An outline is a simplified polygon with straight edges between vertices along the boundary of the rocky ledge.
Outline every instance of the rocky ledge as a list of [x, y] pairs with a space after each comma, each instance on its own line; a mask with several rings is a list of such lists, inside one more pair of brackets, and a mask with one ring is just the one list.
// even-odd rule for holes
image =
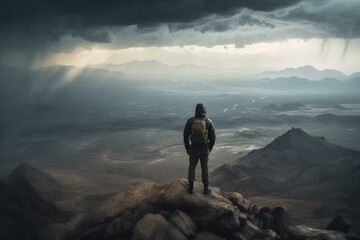
[[331, 230], [312, 229], [305, 226], [289, 226], [289, 214], [285, 208], [279, 207], [274, 209], [264, 208], [259, 210], [239, 193], [222, 191], [215, 187], [210, 195], [203, 195], [203, 184], [196, 182], [194, 186], [194, 194], [187, 193], [187, 180], [182, 179], [174, 181], [169, 184], [159, 186], [152, 182], [143, 180], [130, 187], [127, 191], [116, 194], [106, 200], [94, 210], [82, 218], [75, 228], [62, 233], [58, 231], [50, 234], [57, 239], [93, 240], [98, 239], [131, 239], [135, 240], [148, 239], [204, 239], [208, 240], [217, 239], [237, 239], [241, 240], [262, 239], [313, 239], [337, 239], [341, 240], [360, 239], [354, 234]]

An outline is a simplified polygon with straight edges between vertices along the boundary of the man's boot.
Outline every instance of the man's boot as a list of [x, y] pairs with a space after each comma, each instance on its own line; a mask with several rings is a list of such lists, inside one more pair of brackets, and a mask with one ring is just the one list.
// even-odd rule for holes
[[188, 189], [187, 187], [187, 192], [191, 194], [193, 193], [193, 184], [189, 184]]
[[211, 189], [208, 185], [204, 185], [204, 194], [210, 194], [212, 190]]

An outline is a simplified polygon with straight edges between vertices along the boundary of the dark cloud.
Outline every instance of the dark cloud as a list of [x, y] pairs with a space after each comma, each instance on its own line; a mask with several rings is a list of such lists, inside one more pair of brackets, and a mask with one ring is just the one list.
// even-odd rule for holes
[[42, 52], [62, 52], [71, 51], [78, 46], [90, 48], [95, 45], [99, 45], [109, 48], [117, 48], [133, 46], [147, 46], [196, 45], [211, 46], [225, 44], [235, 44], [239, 46], [261, 41], [273, 41], [291, 38], [321, 38], [334, 37], [349, 38], [360, 37], [360, 16], [358, 12], [360, 5], [360, 0], [204, 0], [70, 0], [57, 1], [43, 0], [1, 0], [0, 5], [0, 62], [6, 62], [10, 60], [17, 62], [22, 61], [24, 66], [32, 62], [34, 58], [42, 58]]
[[83, 30], [74, 31], [72, 34], [74, 37], [80, 37], [88, 41], [93, 42], [110, 43], [111, 41], [110, 36], [107, 30], [95, 29], [94, 30], [85, 29]]
[[263, 19], [260, 19], [261, 17], [246, 11], [241, 12], [241, 13], [229, 18], [225, 18], [205, 19], [203, 22], [202, 26], [200, 27], [200, 31], [204, 33], [209, 31], [216, 32], [222, 32], [236, 29], [242, 26], [252, 26], [269, 28], [273, 28], [276, 26], [275, 25]]
[[55, 21], [68, 19], [70, 24], [78, 25], [74, 27], [121, 25], [144, 25], [174, 22], [187, 22], [195, 20], [211, 14], [216, 14], [223, 15], [230, 14], [234, 11], [240, 8], [247, 8], [252, 10], [265, 11], [269, 11], [295, 4], [300, 0], [230, 0], [180, 0], [176, 1], [170, 0], [117, 0], [85, 0], [71, 1], [67, 0], [59, 1], [36, 0], [32, 1], [24, 0], [6, 0], [2, 2], [1, 15], [0, 19], [3, 24], [10, 24], [15, 25], [46, 21]]
[[277, 17], [282, 20], [296, 22], [302, 21], [308, 23], [312, 23], [316, 28], [324, 30], [327, 35], [321, 37], [332, 37], [351, 38], [360, 37], [360, 16], [359, 12], [360, 6], [360, 1], [356, 0], [334, 0], [330, 1], [320, 0], [307, 0], [284, 11], [283, 10], [279, 17], [272, 13], [272, 17]]
[[211, 15], [230, 15], [242, 8], [246, 8], [258, 11], [270, 11], [296, 4], [299, 0], [227, 0], [151, 0], [80, 0], [76, 1], [70, 0], [57, 1], [39, 0], [30, 1], [26, 0], [5, 0], [0, 3], [0, 26], [3, 31], [8, 32], [18, 31], [39, 30], [36, 34], [47, 35], [54, 39], [65, 34], [72, 34], [83, 38], [90, 41], [107, 42], [110, 40], [106, 32], [102, 32], [90, 33], [95, 29], [99, 29], [105, 27], [115, 27], [133, 25], [144, 28], [151, 26], [172, 23], [187, 24]]

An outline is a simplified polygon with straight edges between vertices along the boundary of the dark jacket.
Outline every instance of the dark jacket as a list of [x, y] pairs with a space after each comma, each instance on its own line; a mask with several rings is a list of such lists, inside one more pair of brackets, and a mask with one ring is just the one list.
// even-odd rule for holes
[[[187, 122], [184, 129], [183, 135], [183, 139], [186, 150], [188, 153], [190, 150], [190, 139], [192, 124], [195, 117], [206, 117], [206, 110], [203, 104], [197, 104], [195, 111], [195, 116], [190, 118]], [[208, 131], [208, 146], [210, 151], [211, 151], [215, 143], [216, 138], [215, 131], [213, 124], [211, 120], [207, 118], [206, 120], [206, 124]]]

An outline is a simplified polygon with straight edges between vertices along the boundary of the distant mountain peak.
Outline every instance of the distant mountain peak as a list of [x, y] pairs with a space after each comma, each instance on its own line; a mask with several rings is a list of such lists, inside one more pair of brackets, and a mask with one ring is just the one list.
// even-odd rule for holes
[[337, 192], [342, 191], [358, 180], [360, 152], [342, 147], [329, 142], [323, 137], [311, 136], [300, 128], [292, 128], [284, 134], [276, 138], [269, 144], [263, 148], [255, 150], [240, 158], [238, 161], [219, 167], [215, 172], [213, 181], [223, 188], [240, 189], [245, 193], [253, 196], [270, 192], [276, 192], [282, 194], [287, 194], [294, 193], [301, 195], [305, 193], [306, 196], [316, 196], [321, 200], [328, 192]]
[[292, 127], [292, 128], [282, 135], [274, 139], [271, 143], [267, 145], [264, 149], [269, 150], [269, 149], [276, 150], [295, 149], [302, 148], [305, 144], [306, 143], [310, 143], [312, 142], [316, 139], [305, 132], [300, 128], [298, 128]]
[[282, 70], [278, 71], [266, 71], [262, 73], [255, 75], [259, 78], [269, 78], [292, 77], [294, 76], [311, 80], [321, 80], [325, 78], [332, 78], [340, 80], [345, 80], [346, 76], [346, 75], [341, 72], [336, 70], [328, 69], [320, 70], [310, 65], [304, 65], [306, 66], [302, 66], [295, 68], [286, 68]]
[[307, 136], [312, 137], [309, 135], [304, 131], [300, 128], [298, 128], [292, 127], [291, 129], [287, 131], [284, 135], [296, 135]]
[[34, 167], [25, 162], [23, 163], [22, 163], [13, 171], [9, 177], [9, 180], [11, 180], [15, 178], [21, 178], [26, 179], [30, 181], [32, 181], [32, 178], [42, 177], [51, 179], [52, 182], [54, 180], [46, 173], [45, 173]]
[[329, 164], [337, 161], [336, 159], [344, 154], [349, 156], [352, 155], [359, 157], [360, 153], [353, 150], [344, 148], [327, 141], [324, 136], [312, 136], [310, 135], [300, 128], [293, 127], [282, 135], [276, 138], [270, 143], [263, 148], [251, 152], [251, 154], [256, 155], [260, 153], [265, 155], [277, 153], [275, 154], [286, 155], [291, 159], [291, 156], [297, 156], [303, 159], [301, 164], [309, 165], [320, 164], [324, 163]]
[[301, 66], [296, 68], [285, 68], [288, 69], [302, 69], [311, 70], [315, 70], [320, 71], [320, 70], [316, 68], [311, 65], [303, 65], [305, 66]]
[[43, 174], [43, 173], [39, 171], [39, 170], [25, 162], [23, 162], [12, 172], [8, 179], [10, 181], [20, 178], [25, 180], [34, 176]]

